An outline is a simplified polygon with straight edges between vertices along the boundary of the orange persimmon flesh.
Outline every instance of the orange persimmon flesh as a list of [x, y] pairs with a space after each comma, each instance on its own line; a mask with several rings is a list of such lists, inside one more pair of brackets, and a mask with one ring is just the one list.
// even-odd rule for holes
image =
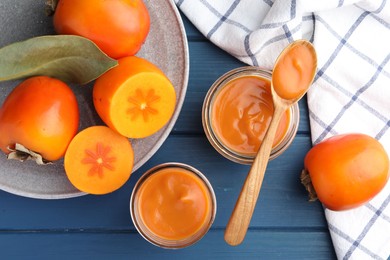
[[133, 169], [134, 157], [134, 153], [130, 141], [125, 137], [117, 133], [111, 129], [105, 126], [91, 126], [78, 133], [71, 142], [65, 154], [64, 163], [66, 174], [72, 184], [78, 189], [84, 192], [92, 194], [107, 194], [120, 188], [129, 178]]
[[291, 100], [300, 97], [307, 89], [310, 85], [313, 79], [312, 74], [315, 70], [317, 65], [316, 56], [310, 44], [297, 44], [290, 49], [289, 52], [285, 53], [277, 63], [273, 71], [272, 81], [274, 89], [278, 95], [284, 99]]
[[145, 225], [153, 234], [161, 238], [172, 240], [179, 240], [187, 238], [194, 234], [207, 224], [207, 220], [210, 219], [211, 211], [211, 198], [207, 186], [193, 173], [187, 170], [174, 167], [160, 170], [149, 177], [140, 187], [139, 194], [138, 210]]
[[95, 109], [103, 121], [111, 128], [123, 135], [129, 138], [141, 138], [149, 136], [161, 129], [169, 120], [172, 116], [176, 105], [176, 95], [175, 90], [172, 84], [163, 72], [153, 64], [145, 59], [134, 56], [119, 59], [119, 65], [110, 70], [96, 80], [93, 90], [93, 98]]
[[[256, 154], [261, 144], [272, 118], [274, 109], [271, 93], [271, 85], [270, 80], [256, 76], [243, 76], [228, 82], [221, 90], [215, 98], [212, 107], [212, 126], [215, 133], [222, 143], [230, 149], [239, 153], [251, 155]], [[291, 121], [290, 110], [287, 110], [282, 117], [274, 140], [273, 147], [277, 146], [284, 138], [288, 130]]]

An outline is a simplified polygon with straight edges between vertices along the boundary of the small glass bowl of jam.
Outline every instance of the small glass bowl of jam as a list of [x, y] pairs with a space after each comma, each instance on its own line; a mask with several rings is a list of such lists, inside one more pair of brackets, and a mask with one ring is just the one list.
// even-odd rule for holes
[[217, 204], [215, 194], [211, 185], [205, 176], [199, 171], [193, 167], [182, 163], [171, 162], [158, 165], [152, 168], [143, 174], [136, 184], [133, 190], [130, 201], [130, 209], [131, 217], [136, 228], [143, 238], [154, 245], [164, 248], [173, 249], [178, 249], [190, 246], [200, 240], [209, 230], [215, 218], [216, 214]]
[[[274, 110], [271, 92], [271, 82], [272, 72], [253, 66], [246, 66], [229, 71], [216, 80], [211, 87], [206, 95], [203, 105], [202, 112], [202, 122], [205, 133], [212, 146], [222, 155], [232, 161], [243, 164], [250, 164], [252, 163], [270, 123]], [[270, 160], [274, 159], [280, 155], [289, 147], [297, 133], [299, 122], [299, 105], [296, 103], [288, 109], [282, 117], [275, 137], [272, 150], [270, 156]]]

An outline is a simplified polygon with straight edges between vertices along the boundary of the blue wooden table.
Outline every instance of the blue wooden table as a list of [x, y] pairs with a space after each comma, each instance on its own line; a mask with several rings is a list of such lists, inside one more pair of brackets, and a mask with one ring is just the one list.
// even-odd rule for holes
[[[228, 246], [223, 239], [223, 233], [249, 167], [231, 162], [217, 153], [208, 142], [203, 131], [201, 121], [201, 108], [206, 92], [213, 82], [224, 73], [243, 64], [209, 42], [183, 17], [189, 42], [190, 60], [190, 74], [187, 95], [179, 118], [169, 137], [159, 150], [145, 165], [135, 172], [125, 186], [114, 193], [102, 196], [89, 195], [65, 200], [40, 200], [21, 197], [0, 191], [0, 259], [152, 259], [319, 259], [336, 259], [321, 204], [307, 202], [307, 194], [299, 179], [305, 154], [311, 147], [306, 98], [299, 102], [301, 119], [297, 136], [288, 150], [281, 156], [269, 163], [259, 199], [249, 230], [242, 245], [235, 247]], [[144, 171], [156, 165], [170, 161], [183, 162], [196, 167], [208, 177], [216, 193], [218, 206], [216, 219], [210, 231], [200, 242], [188, 248], [179, 250], [168, 250], [155, 247], [144, 240], [136, 231], [129, 215], [129, 198], [135, 183]]]

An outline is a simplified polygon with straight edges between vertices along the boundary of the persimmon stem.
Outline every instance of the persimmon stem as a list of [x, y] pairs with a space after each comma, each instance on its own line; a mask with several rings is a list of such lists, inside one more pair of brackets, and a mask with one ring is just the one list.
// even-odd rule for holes
[[45, 12], [47, 16], [51, 16], [54, 15], [55, 10], [57, 6], [59, 0], [46, 0], [45, 7]]
[[318, 200], [317, 194], [312, 183], [309, 172], [305, 169], [303, 169], [300, 176], [301, 182], [305, 187], [308, 192], [310, 202], [314, 202], [314, 201]]
[[23, 145], [16, 143], [14, 148], [8, 147], [8, 149], [11, 152], [7, 155], [7, 159], [15, 159], [23, 162], [29, 159], [31, 159], [35, 161], [38, 165], [45, 165], [53, 163], [43, 158], [40, 154], [30, 150], [23, 146]]

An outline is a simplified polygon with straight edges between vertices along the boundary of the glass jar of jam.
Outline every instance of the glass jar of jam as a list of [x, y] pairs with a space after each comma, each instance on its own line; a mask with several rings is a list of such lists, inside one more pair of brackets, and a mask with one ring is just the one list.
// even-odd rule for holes
[[[235, 162], [246, 164], [251, 164], [259, 148], [270, 123], [274, 110], [271, 92], [271, 82], [272, 72], [256, 67], [250, 66], [246, 66], [229, 71], [214, 82], [207, 94], [204, 101], [202, 111], [202, 122], [205, 133], [212, 146], [223, 156]], [[270, 160], [274, 159], [285, 151], [291, 143], [297, 132], [299, 121], [299, 105], [296, 103], [286, 111], [280, 121], [270, 156]]]

